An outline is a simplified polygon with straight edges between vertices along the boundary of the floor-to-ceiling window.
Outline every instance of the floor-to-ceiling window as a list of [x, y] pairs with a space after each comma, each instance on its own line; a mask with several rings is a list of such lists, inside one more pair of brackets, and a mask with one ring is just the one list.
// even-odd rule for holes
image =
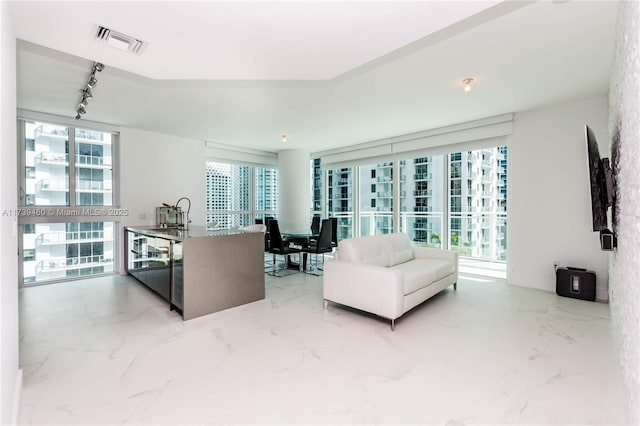
[[365, 236], [370, 235], [385, 234], [393, 232], [393, 207], [394, 187], [393, 162], [386, 162], [358, 167], [359, 179], [359, 208], [358, 212], [359, 220], [359, 236]]
[[114, 132], [83, 128], [82, 123], [77, 126], [61, 125], [27, 119], [19, 119], [19, 148], [21, 176], [19, 180], [19, 209], [15, 212], [2, 212], [18, 216], [20, 228], [20, 249], [22, 256], [20, 271], [23, 284], [61, 280], [74, 277], [114, 272], [117, 249], [115, 231], [119, 218], [128, 214], [126, 210], [117, 207], [117, 194], [114, 190], [115, 151], [117, 136]]
[[450, 248], [459, 252], [461, 256], [492, 261], [506, 261], [506, 168], [506, 147], [496, 147], [471, 151], [457, 152], [448, 154], [449, 166], [449, 222]]
[[323, 191], [322, 180], [322, 173], [321, 166], [319, 157], [314, 159], [310, 160], [310, 166], [311, 198], [311, 213], [313, 217], [313, 215], [322, 216], [322, 195]]
[[[339, 218], [338, 239], [400, 231], [407, 233], [415, 244], [458, 251], [462, 257], [471, 259], [502, 262], [506, 261], [507, 189], [507, 146], [500, 146], [481, 149], [418, 157], [383, 163], [327, 170], [325, 175], [327, 184], [327, 216]], [[322, 195], [317, 186], [322, 184], [323, 179], [314, 179], [312, 191]]]
[[249, 189], [251, 181], [250, 166], [208, 162], [206, 165], [206, 195], [207, 223], [216, 225], [222, 228], [229, 228], [235, 226], [249, 226], [251, 214]]
[[277, 217], [278, 207], [278, 172], [275, 168], [255, 167], [254, 192], [254, 209], [255, 218], [273, 217]]
[[328, 203], [328, 216], [333, 217], [337, 219], [337, 239], [339, 240], [354, 236], [354, 196], [355, 192], [354, 185], [354, 168], [340, 168], [342, 169], [328, 170], [327, 175]]
[[215, 162], [206, 162], [206, 196], [207, 222], [222, 228], [230, 228], [236, 226], [246, 226], [254, 222], [255, 218], [262, 218], [266, 216], [277, 217], [278, 195], [278, 174], [276, 169], [270, 168]]
[[411, 239], [418, 245], [441, 248], [443, 241], [443, 225], [444, 215], [443, 184], [444, 180], [443, 171], [443, 156], [428, 156], [400, 161], [400, 173], [401, 177], [399, 198], [400, 202], [400, 225], [399, 230], [408, 234]]

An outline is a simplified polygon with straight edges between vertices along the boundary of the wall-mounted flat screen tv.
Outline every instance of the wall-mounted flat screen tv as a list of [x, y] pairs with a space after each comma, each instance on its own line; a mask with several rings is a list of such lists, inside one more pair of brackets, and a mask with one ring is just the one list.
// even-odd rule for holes
[[591, 198], [593, 232], [608, 230], [607, 210], [609, 206], [613, 206], [615, 193], [614, 188], [612, 172], [608, 158], [600, 158], [599, 150], [595, 135], [592, 129], [587, 124], [585, 127], [585, 136], [587, 147], [588, 166]]

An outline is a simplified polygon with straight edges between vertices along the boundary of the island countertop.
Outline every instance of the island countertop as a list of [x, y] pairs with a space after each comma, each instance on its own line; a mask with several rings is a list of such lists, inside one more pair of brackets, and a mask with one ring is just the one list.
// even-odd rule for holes
[[153, 226], [125, 226], [126, 229], [133, 231], [137, 233], [152, 237], [161, 238], [177, 241], [183, 241], [188, 238], [222, 236], [247, 233], [248, 232], [238, 229], [212, 229], [204, 226], [192, 225], [186, 230], [179, 228], [160, 228]]
[[203, 226], [190, 226], [188, 230], [173, 228], [160, 228], [152, 226], [124, 226], [125, 270], [169, 303], [169, 310], [178, 309], [185, 321], [190, 319], [260, 300], [265, 299], [264, 254], [264, 234], [260, 232], [250, 232], [238, 229], [208, 229]]

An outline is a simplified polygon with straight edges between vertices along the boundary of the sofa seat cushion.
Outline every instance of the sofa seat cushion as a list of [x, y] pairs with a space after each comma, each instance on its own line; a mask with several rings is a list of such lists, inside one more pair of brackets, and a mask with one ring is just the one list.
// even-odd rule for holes
[[391, 268], [402, 271], [404, 280], [404, 294], [406, 295], [429, 285], [435, 281], [439, 280], [455, 272], [455, 265], [449, 261], [437, 259], [414, 259], [414, 260], [392, 266]]

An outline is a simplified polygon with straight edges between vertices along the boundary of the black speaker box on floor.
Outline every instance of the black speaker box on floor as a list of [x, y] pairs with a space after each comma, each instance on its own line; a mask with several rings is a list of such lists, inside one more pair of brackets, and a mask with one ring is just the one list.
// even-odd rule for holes
[[561, 296], [575, 298], [584, 300], [595, 301], [596, 297], [596, 277], [594, 272], [582, 268], [568, 267], [556, 268], [556, 293]]

